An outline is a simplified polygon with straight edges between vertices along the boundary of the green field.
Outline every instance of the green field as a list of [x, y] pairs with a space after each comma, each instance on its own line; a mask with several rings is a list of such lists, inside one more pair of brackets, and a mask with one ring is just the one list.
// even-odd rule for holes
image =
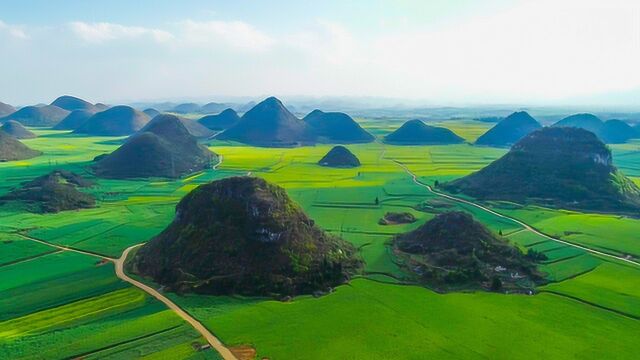
[[185, 298], [178, 299], [189, 311], [206, 320], [206, 324], [216, 329], [223, 338], [232, 343], [254, 343], [262, 355], [285, 359], [301, 358], [312, 359], [343, 358], [363, 359], [378, 358], [544, 358], [603, 358], [614, 348], [620, 358], [632, 358], [636, 352], [635, 339], [640, 328], [639, 322], [610, 312], [596, 310], [573, 300], [550, 294], [531, 296], [504, 296], [484, 293], [440, 295], [419, 287], [382, 284], [366, 280], [354, 280], [351, 285], [341, 287], [333, 294], [318, 299], [304, 298], [289, 304], [274, 301], [250, 302], [229, 299], [225, 300], [214, 298], [208, 303], [201, 299]]
[[[322, 298], [300, 297], [286, 303], [263, 299], [168, 295], [229, 345], [250, 345], [269, 359], [508, 358], [611, 358], [633, 358], [637, 356], [636, 338], [640, 331], [640, 267], [614, 262], [533, 234], [514, 223], [471, 206], [438, 197], [412, 182], [411, 178], [396, 162], [404, 164], [424, 182], [445, 181], [474, 172], [504, 154], [507, 150], [466, 144], [443, 146], [390, 146], [379, 142], [348, 146], [363, 164], [356, 169], [331, 169], [315, 164], [332, 146], [324, 145], [287, 149], [258, 148], [214, 141], [208, 145], [225, 159], [220, 168], [173, 181], [162, 179], [120, 181], [93, 178], [88, 168], [94, 156], [116, 149], [122, 138], [80, 137], [62, 131], [34, 130], [41, 136], [24, 142], [45, 154], [27, 161], [0, 163], [0, 195], [22, 182], [57, 168], [68, 168], [98, 182], [90, 191], [98, 198], [98, 208], [43, 215], [22, 212], [14, 205], [0, 207], [0, 358], [64, 358], [82, 356], [89, 358], [217, 358], [215, 351], [196, 352], [190, 344], [204, 341], [196, 332], [161, 303], [115, 277], [112, 265], [90, 256], [60, 251], [28, 239], [33, 238], [118, 258], [125, 248], [149, 240], [173, 219], [175, 203], [196, 186], [219, 178], [250, 173], [281, 185], [321, 227], [355, 244], [366, 264], [361, 276]], [[440, 212], [458, 209], [471, 212], [477, 219], [524, 250], [532, 248], [548, 256], [541, 268], [550, 282], [532, 296], [474, 292], [442, 295], [416, 285], [407, 285], [409, 278], [399, 266], [388, 244], [394, 235], [417, 227]], [[570, 242], [620, 256], [640, 257], [640, 220], [612, 215], [582, 213], [503, 203], [489, 203], [493, 209], [526, 222], [544, 232]], [[640, 179], [640, 142], [613, 146], [615, 163], [626, 173]], [[439, 122], [471, 142], [491, 124], [467, 120]], [[409, 211], [419, 219], [415, 224], [383, 226], [377, 222], [387, 211]], [[379, 137], [401, 125], [401, 120], [358, 119]]]
[[92, 356], [121, 358], [125, 353], [132, 356], [179, 351], [178, 345], [186, 345], [190, 348], [191, 342], [204, 342], [196, 332], [160, 303], [150, 298], [143, 292], [115, 278], [113, 264], [103, 264], [92, 257], [74, 253], [58, 252], [18, 263], [0, 267], [0, 307], [3, 311], [0, 316], [0, 359], [65, 358], [83, 356]]

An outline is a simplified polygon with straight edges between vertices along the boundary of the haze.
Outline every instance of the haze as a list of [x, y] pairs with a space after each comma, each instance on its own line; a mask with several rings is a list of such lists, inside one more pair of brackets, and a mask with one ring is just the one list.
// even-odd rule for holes
[[19, 105], [48, 102], [61, 94], [74, 94], [90, 100], [115, 103], [146, 100], [215, 99], [238, 96], [371, 96], [446, 104], [518, 103], [527, 104], [593, 104], [632, 106], [640, 91], [640, 3], [632, 1], [547, 1], [327, 1], [320, 4], [309, 1], [256, 2], [252, 1], [137, 1], [135, 5], [128, 1], [31, 1], [3, 4], [0, 21], [0, 77], [6, 85], [0, 91], [0, 100]]

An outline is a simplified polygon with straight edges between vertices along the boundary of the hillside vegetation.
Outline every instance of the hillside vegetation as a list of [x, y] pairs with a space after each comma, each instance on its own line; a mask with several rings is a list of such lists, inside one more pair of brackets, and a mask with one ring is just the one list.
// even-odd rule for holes
[[561, 207], [607, 211], [633, 211], [640, 208], [640, 191], [636, 185], [620, 173], [613, 164], [611, 151], [591, 132], [576, 127], [550, 127], [533, 132], [513, 146], [506, 155], [477, 172], [444, 185], [445, 189], [454, 192], [461, 192], [480, 199], [491, 200], [508, 200], [522, 203], [531, 202], [539, 204]]
[[439, 290], [482, 287], [489, 290], [500, 291], [504, 288], [532, 288], [543, 276], [538, 272], [532, 258], [522, 254], [518, 248], [493, 234], [482, 224], [474, 220], [470, 214], [463, 212], [447, 212], [438, 215], [415, 230], [395, 237], [394, 244], [406, 267], [422, 281]]
[[173, 115], [158, 115], [142, 131], [132, 136], [120, 147], [112, 153], [98, 158], [93, 168], [97, 176], [109, 178], [135, 178], [160, 177], [175, 178], [211, 167], [216, 155], [202, 145], [198, 144], [197, 140], [188, 130], [179, 118]]
[[22, 160], [29, 159], [41, 155], [41, 152], [30, 148], [25, 145], [18, 140], [3, 131], [0, 131], [0, 162]]
[[140, 249], [130, 265], [134, 272], [149, 277], [175, 291], [220, 294], [266, 295], [279, 297], [325, 291], [348, 280], [359, 265], [359, 261], [354, 257], [355, 249], [347, 243], [323, 231], [291, 200], [283, 189], [259, 178], [243, 177], [232, 177], [200, 186], [183, 198], [177, 206], [174, 221], [160, 234]]
[[341, 168], [342, 167], [346, 168], [357, 167], [361, 165], [359, 159], [350, 151], [346, 147], [338, 145], [334, 147], [321, 159], [318, 162], [319, 165], [324, 166]]
[[479, 145], [495, 146], [500, 147], [509, 146], [517, 142], [525, 136], [534, 131], [542, 127], [539, 122], [532, 117], [525, 111], [522, 111], [513, 113], [498, 123], [484, 134], [477, 139], [475, 143]]
[[93, 183], [84, 179], [80, 176], [74, 173], [62, 170], [55, 170], [48, 174], [44, 175], [25, 183], [20, 187], [1, 197], [0, 201], [17, 201], [25, 205], [28, 210], [37, 213], [56, 213], [62, 211], [94, 207], [96, 202], [92, 195], [79, 191], [78, 188], [92, 187]]
[[390, 134], [386, 135], [384, 139], [386, 143], [401, 145], [438, 145], [463, 143], [464, 139], [457, 135], [452, 131], [446, 128], [427, 125], [422, 120], [414, 119], [406, 122], [399, 128]]

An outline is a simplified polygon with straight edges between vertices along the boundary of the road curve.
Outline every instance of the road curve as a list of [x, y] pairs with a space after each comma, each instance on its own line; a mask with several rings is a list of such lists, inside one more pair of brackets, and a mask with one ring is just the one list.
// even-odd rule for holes
[[[125, 273], [124, 266], [126, 259], [131, 250], [143, 244], [134, 245], [124, 250], [120, 258], [116, 259], [95, 253], [75, 248], [54, 244], [20, 233], [19, 235], [26, 239], [64, 251], [68, 251], [97, 258], [114, 263], [116, 276], [122, 280], [146, 292], [163, 303], [189, 324], [204, 337], [209, 344], [226, 360], [237, 360], [237, 357], [215, 336], [201, 323], [186, 312], [172, 301], [156, 290], [149, 286], [131, 278]], [[215, 171], [221, 165], [223, 158], [220, 154], [218, 163], [212, 167]]]
[[213, 165], [212, 168], [213, 170], [217, 170], [220, 165], [222, 164], [223, 160], [223, 155], [219, 154], [218, 155], [218, 160], [217, 164]]
[[496, 216], [515, 222], [527, 230], [547, 239], [589, 252], [597, 255], [611, 258], [631, 264], [636, 266], [640, 266], [640, 262], [635, 261], [627, 258], [617, 256], [596, 250], [552, 237], [537, 230], [531, 226], [517, 219], [499, 213], [486, 207], [476, 203], [460, 198], [436, 191], [429, 185], [422, 182], [418, 179], [416, 174], [409, 170], [407, 166], [396, 160], [391, 160], [393, 161], [407, 172], [412, 178], [414, 183], [425, 188], [432, 193], [438, 196], [461, 203], [473, 206]]
[[143, 244], [138, 244], [125, 249], [120, 258], [117, 259], [78, 249], [54, 244], [23, 234], [18, 234], [23, 238], [64, 251], [68, 251], [93, 257], [114, 263], [115, 267], [116, 276], [122, 280], [144, 291], [165, 304], [170, 309], [187, 322], [206, 339], [209, 344], [226, 360], [238, 360], [228, 348], [204, 326], [169, 299], [153, 288], [129, 277], [124, 271], [124, 264], [129, 253], [133, 249]]
[[[214, 335], [200, 322], [194, 318], [165, 296], [156, 290], [149, 286], [131, 278], [124, 272], [124, 267], [127, 257], [131, 250], [142, 245], [141, 243], [127, 248], [123, 252], [120, 258], [116, 259], [111, 259], [115, 265], [116, 276], [122, 280], [144, 291], [163, 303], [189, 324], [204, 337], [209, 344], [226, 360], [237, 360], [236, 356]], [[218, 162], [211, 168], [216, 171], [223, 161], [223, 156], [218, 154]]]
[[120, 258], [114, 261], [116, 274], [117, 277], [144, 291], [165, 304], [168, 308], [172, 310], [201, 334], [214, 349], [226, 360], [238, 360], [229, 349], [201, 323], [190, 315], [177, 305], [158, 291], [147, 285], [129, 277], [124, 270], [124, 265], [127, 257], [131, 250], [142, 245], [143, 244], [139, 244], [126, 248]]

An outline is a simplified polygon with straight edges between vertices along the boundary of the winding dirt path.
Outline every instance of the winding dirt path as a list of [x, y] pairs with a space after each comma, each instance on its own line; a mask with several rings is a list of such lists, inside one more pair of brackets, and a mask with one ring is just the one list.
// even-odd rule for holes
[[617, 256], [580, 245], [576, 244], [552, 237], [537, 230], [531, 226], [515, 218], [504, 215], [477, 203], [436, 191], [429, 185], [418, 180], [417, 175], [410, 170], [406, 165], [396, 160], [391, 160], [393, 161], [407, 172], [412, 178], [414, 183], [425, 188], [432, 193], [438, 196], [461, 203], [473, 206], [498, 217], [509, 220], [518, 224], [528, 231], [552, 241], [583, 250], [596, 255], [611, 258], [631, 264], [636, 266], [640, 266], [640, 262], [635, 261], [624, 257]]
[[129, 277], [124, 271], [124, 267], [128, 254], [134, 249], [142, 245], [142, 244], [133, 245], [124, 250], [120, 258], [116, 259], [91, 252], [65, 246], [50, 243], [21, 233], [20, 236], [26, 239], [45, 245], [64, 251], [72, 252], [92, 257], [111, 262], [115, 265], [115, 273], [118, 278], [144, 291], [163, 303], [180, 317], [188, 323], [205, 338], [208, 343], [226, 360], [237, 360], [237, 357], [214, 335], [202, 324], [165, 296], [156, 290], [149, 286]]
[[219, 154], [218, 155], [218, 163], [213, 166], [212, 167], [213, 170], [217, 170], [220, 165], [222, 164], [223, 160], [223, 155]]
[[124, 265], [130, 251], [142, 245], [143, 244], [138, 244], [125, 249], [120, 258], [114, 261], [116, 276], [121, 279], [142, 290], [165, 304], [170, 309], [187, 322], [203, 336], [207, 341], [224, 359], [235, 360], [237, 359], [233, 353], [215, 336], [200, 322], [194, 318], [165, 296], [156, 290], [149, 286], [129, 277], [124, 270]]
[[[93, 257], [114, 263], [116, 276], [122, 280], [140, 289], [163, 303], [170, 309], [189, 324], [204, 337], [209, 344], [226, 360], [238, 360], [238, 358], [214, 335], [201, 323], [161, 293], [151, 287], [128, 276], [124, 271], [124, 267], [128, 254], [134, 249], [144, 244], [133, 245], [125, 249], [120, 258], [113, 258], [80, 249], [50, 243], [24, 234], [18, 234], [23, 238], [45, 245], [64, 251], [68, 251]], [[222, 164], [223, 156], [219, 155], [218, 163], [212, 167], [215, 170]]]

